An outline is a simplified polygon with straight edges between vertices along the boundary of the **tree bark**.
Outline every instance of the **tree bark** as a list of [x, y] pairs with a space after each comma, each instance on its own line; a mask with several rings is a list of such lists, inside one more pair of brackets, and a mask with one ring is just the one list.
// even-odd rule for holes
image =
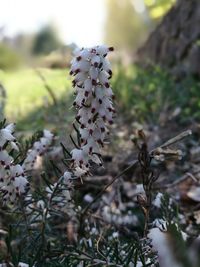
[[200, 76], [200, 0], [179, 0], [171, 9], [165, 16], [161, 22], [158, 26], [150, 36], [142, 48], [138, 50], [139, 61], [146, 64], [158, 64], [167, 68], [175, 73], [180, 74], [188, 74], [188, 73]]

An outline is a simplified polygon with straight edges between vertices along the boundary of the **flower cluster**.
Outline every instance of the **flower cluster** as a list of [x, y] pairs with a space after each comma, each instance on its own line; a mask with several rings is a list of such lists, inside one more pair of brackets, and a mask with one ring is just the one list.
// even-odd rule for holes
[[14, 124], [10, 124], [0, 130], [0, 191], [2, 194], [3, 198], [3, 202], [6, 203], [11, 202], [11, 204], [13, 204], [18, 196], [19, 196], [25, 193], [29, 185], [29, 184], [24, 173], [24, 169], [23, 168], [20, 164], [16, 164], [14, 163], [14, 159], [11, 155], [11, 153], [13, 149], [19, 151], [18, 146], [15, 138], [13, 134], [14, 134], [14, 130], [15, 126]]
[[75, 172], [74, 174], [79, 177], [87, 174], [89, 170], [90, 162], [93, 162], [99, 165], [102, 165], [100, 149], [103, 146], [105, 137], [107, 132], [106, 123], [113, 124], [113, 115], [115, 112], [112, 101], [114, 96], [108, 80], [112, 77], [112, 73], [110, 64], [106, 57], [109, 52], [114, 50], [113, 48], [105, 46], [97, 46], [89, 49], [82, 49], [76, 52], [72, 64], [70, 74], [74, 76], [73, 85], [75, 89], [76, 98], [73, 104], [77, 109], [77, 114], [76, 119], [79, 124], [80, 141], [81, 143], [80, 147], [73, 149], [71, 152]]
[[29, 150], [27, 154], [25, 161], [24, 159], [23, 167], [25, 171], [29, 171], [34, 169], [34, 166], [38, 157], [44, 155], [44, 154], [48, 149], [50, 145], [51, 145], [54, 138], [54, 136], [51, 132], [47, 130], [43, 130], [43, 137], [41, 137], [39, 141], [36, 141], [33, 145], [32, 149]]

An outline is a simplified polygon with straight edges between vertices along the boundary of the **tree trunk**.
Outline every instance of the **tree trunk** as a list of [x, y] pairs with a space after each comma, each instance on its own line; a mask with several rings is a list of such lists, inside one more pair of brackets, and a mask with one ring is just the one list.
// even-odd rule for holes
[[149, 64], [153, 63], [158, 64], [167, 68], [177, 74], [188, 74], [188, 73], [200, 76], [200, 0], [179, 0], [176, 4], [165, 16], [161, 22], [158, 26], [150, 36], [147, 41], [142, 48], [138, 51], [139, 61], [143, 63]]

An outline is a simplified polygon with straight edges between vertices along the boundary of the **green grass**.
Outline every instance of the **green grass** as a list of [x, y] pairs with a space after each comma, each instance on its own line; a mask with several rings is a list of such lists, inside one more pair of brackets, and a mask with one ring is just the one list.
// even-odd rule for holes
[[160, 114], [163, 113], [173, 112], [176, 108], [180, 108], [181, 112], [179, 118], [183, 122], [192, 119], [199, 120], [200, 116], [199, 106], [200, 108], [200, 81], [194, 77], [190, 76], [184, 77], [178, 79], [166, 71], [157, 66], [146, 68], [141, 68], [134, 66], [125, 69], [119, 66], [115, 71], [112, 82], [113, 88], [116, 95], [116, 101], [118, 105], [125, 114], [133, 119], [135, 119], [140, 122], [158, 123]]
[[[48, 102], [50, 104], [52, 100], [44, 85], [43, 81], [38, 76], [34, 70], [30, 69], [23, 69], [18, 71], [6, 72], [0, 72], [0, 79], [5, 87], [7, 92], [7, 102], [5, 112], [7, 119], [18, 120], [24, 118], [29, 113]], [[60, 70], [40, 69], [41, 73], [43, 74], [46, 79], [48, 84], [53, 90], [57, 98], [61, 97], [70, 87], [70, 80], [67, 79], [67, 70]]]
[[[112, 83], [113, 89], [116, 96], [116, 104], [118, 112], [125, 118], [129, 117], [140, 122], [158, 123], [159, 116], [163, 112], [170, 112], [174, 110], [178, 107], [181, 109], [180, 119], [184, 121], [191, 117], [199, 120], [200, 116], [200, 82], [191, 77], [187, 77], [177, 82], [175, 78], [158, 67], [144, 69], [133, 66], [128, 68], [119, 66], [114, 69]], [[56, 128], [62, 128], [64, 122], [65, 125], [72, 121], [73, 109], [70, 109], [73, 101], [71, 79], [68, 74], [68, 70], [39, 69], [45, 78], [47, 83], [51, 88], [56, 97], [58, 104], [55, 106], [50, 95], [45, 87], [44, 83], [38, 75], [33, 69], [22, 69], [16, 71], [0, 72], [0, 80], [6, 88], [7, 94], [7, 101], [5, 111], [5, 115], [8, 121], [16, 122], [19, 130], [33, 131], [41, 129], [45, 127]]]
[[47, 83], [51, 88], [56, 98], [59, 103], [60, 108], [53, 106], [53, 101], [50, 95], [45, 87], [44, 83], [38, 75], [33, 69], [21, 69], [16, 71], [0, 72], [0, 80], [6, 88], [7, 96], [5, 111], [5, 117], [10, 121], [17, 122], [20, 129], [25, 130], [29, 128], [40, 128], [45, 126], [45, 120], [54, 115], [60, 113], [60, 109], [61, 107], [60, 102], [67, 101], [72, 91], [70, 78], [68, 75], [68, 70], [60, 70], [44, 69], [40, 69], [40, 71], [45, 78]]

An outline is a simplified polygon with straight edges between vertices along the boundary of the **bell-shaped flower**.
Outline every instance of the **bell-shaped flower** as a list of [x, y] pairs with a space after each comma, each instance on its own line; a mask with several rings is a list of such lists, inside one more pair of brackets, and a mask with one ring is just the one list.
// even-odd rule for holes
[[54, 136], [50, 131], [46, 130], [43, 131], [43, 136], [37, 141], [34, 143], [32, 149], [29, 150], [23, 163], [23, 168], [27, 171], [33, 170], [34, 168], [34, 166], [38, 156], [42, 156], [48, 149], [51, 145], [53, 141], [54, 137]]
[[100, 147], [103, 146], [105, 137], [107, 132], [107, 123], [112, 124], [115, 111], [113, 107], [112, 100], [114, 96], [109, 81], [112, 75], [112, 72], [110, 63], [106, 58], [107, 54], [114, 49], [103, 44], [103, 46], [98, 46], [86, 49], [77, 50], [75, 53], [75, 57], [72, 61], [72, 64], [70, 74], [74, 76], [73, 84], [75, 89], [76, 98], [73, 104], [77, 109], [76, 119], [79, 125], [80, 141], [80, 148], [76, 148], [71, 151], [72, 160], [73, 162], [73, 174], [78, 177], [82, 177], [89, 173], [89, 168], [91, 161], [99, 165], [102, 165]]

